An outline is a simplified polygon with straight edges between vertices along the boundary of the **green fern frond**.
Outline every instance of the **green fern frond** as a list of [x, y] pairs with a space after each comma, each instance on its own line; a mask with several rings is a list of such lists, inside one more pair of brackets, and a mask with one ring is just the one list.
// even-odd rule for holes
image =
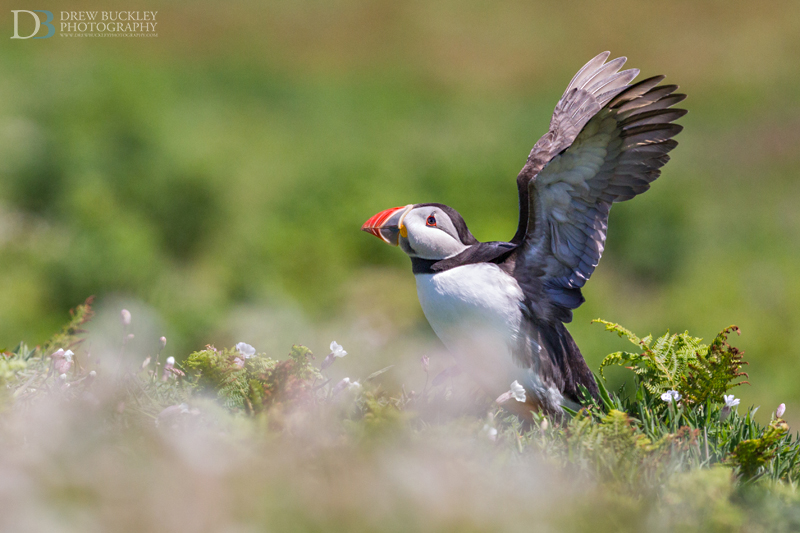
[[703, 404], [708, 401], [722, 402], [724, 394], [733, 387], [748, 383], [747, 381], [735, 382], [742, 377], [748, 377], [747, 373], [741, 370], [742, 365], [749, 364], [743, 360], [743, 352], [732, 346], [727, 342], [727, 338], [731, 331], [739, 332], [739, 328], [735, 326], [730, 326], [719, 333], [708, 347], [704, 350], [699, 350], [694, 361], [689, 362], [687, 372], [683, 375], [680, 387], [687, 401], [694, 404]]
[[637, 337], [634, 333], [618, 324], [601, 319], [595, 319], [590, 322], [593, 323], [602, 323], [605, 327], [606, 331], [612, 331], [616, 333], [621, 337], [624, 337], [634, 344], [641, 345], [643, 341]]
[[684, 404], [700, 405], [710, 400], [720, 403], [726, 390], [747, 382], [735, 382], [740, 378], [748, 375], [740, 369], [744, 363], [741, 351], [727, 343], [727, 336], [732, 331], [738, 332], [738, 328], [731, 326], [719, 333], [710, 346], [702, 343], [702, 339], [691, 336], [688, 332], [673, 334], [668, 332], [654, 340], [651, 334], [642, 339], [620, 325], [601, 320], [594, 320], [605, 325], [607, 331], [612, 331], [638, 345], [643, 349], [642, 353], [616, 352], [608, 355], [601, 363], [600, 374], [605, 380], [604, 369], [610, 365], [626, 366], [634, 372], [638, 383], [650, 394], [659, 395], [668, 390], [676, 390], [682, 395]]
[[606, 367], [614, 365], [619, 366], [624, 366], [630, 364], [635, 364], [642, 354], [620, 351], [607, 355], [603, 360], [599, 368], [599, 372], [602, 378], [605, 380], [604, 370]]

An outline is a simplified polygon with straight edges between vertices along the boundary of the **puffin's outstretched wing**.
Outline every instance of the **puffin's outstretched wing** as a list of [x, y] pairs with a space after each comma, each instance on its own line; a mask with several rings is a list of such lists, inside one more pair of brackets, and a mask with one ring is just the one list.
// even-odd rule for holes
[[[660, 169], [669, 159], [668, 154], [678, 143], [672, 139], [683, 127], [671, 122], [686, 114], [686, 110], [670, 108], [685, 98], [684, 94], [675, 94], [676, 85], [657, 86], [665, 77], [657, 76], [616, 91], [612, 97], [586, 97], [587, 101], [570, 114], [572, 124], [580, 124], [581, 131], [570, 141], [554, 143], [558, 153], [534, 175], [527, 179], [528, 197], [528, 218], [525, 232], [517, 254], [514, 274], [528, 297], [531, 310], [541, 320], [570, 322], [573, 310], [584, 302], [580, 289], [592, 274], [603, 252], [611, 203], [627, 200], [647, 190], [660, 173]], [[536, 166], [529, 157], [529, 165]]]
[[517, 177], [517, 183], [519, 194], [520, 216], [518, 229], [511, 243], [520, 244], [525, 236], [529, 218], [529, 195], [528, 184], [544, 167], [550, 161], [561, 152], [572, 144], [582, 129], [591, 118], [638, 75], [639, 69], [631, 69], [618, 72], [627, 60], [624, 56], [605, 63], [611, 52], [606, 51], [598, 55], [581, 68], [572, 79], [555, 108], [548, 131], [534, 146], [524, 166]]

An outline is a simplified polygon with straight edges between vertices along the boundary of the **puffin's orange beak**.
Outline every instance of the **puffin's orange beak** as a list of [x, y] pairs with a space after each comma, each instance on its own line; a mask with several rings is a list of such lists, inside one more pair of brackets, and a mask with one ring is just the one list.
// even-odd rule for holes
[[399, 237], [405, 228], [402, 225], [402, 219], [405, 214], [414, 204], [388, 209], [378, 213], [367, 220], [362, 226], [362, 231], [368, 232], [384, 241], [390, 245], [397, 246], [399, 242]]

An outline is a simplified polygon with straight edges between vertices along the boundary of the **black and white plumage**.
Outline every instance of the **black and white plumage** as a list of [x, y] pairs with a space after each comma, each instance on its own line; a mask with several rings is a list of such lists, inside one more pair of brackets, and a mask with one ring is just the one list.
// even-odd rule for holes
[[535, 406], [556, 414], [562, 405], [575, 406], [580, 398], [579, 384], [597, 395], [595, 379], [564, 324], [572, 320], [572, 311], [584, 302], [581, 290], [597, 265], [604, 249], [609, 211], [613, 203], [627, 200], [647, 190], [669, 158], [667, 154], [678, 144], [672, 139], [683, 128], [672, 122], [687, 113], [672, 106], [685, 98], [674, 85], [657, 85], [665, 78], [659, 75], [631, 85], [639, 70], [621, 70], [625, 57], [607, 62], [608, 51], [592, 59], [575, 75], [555, 108], [548, 132], [534, 146], [517, 178], [520, 210], [518, 230], [509, 242], [479, 242], [472, 236], [461, 216], [453, 208], [440, 204], [413, 204], [380, 212], [361, 227], [390, 244], [399, 245], [411, 258], [420, 301], [429, 324], [463, 367], [489, 395], [500, 395], [515, 379], [525, 387], [529, 401], [523, 412]]

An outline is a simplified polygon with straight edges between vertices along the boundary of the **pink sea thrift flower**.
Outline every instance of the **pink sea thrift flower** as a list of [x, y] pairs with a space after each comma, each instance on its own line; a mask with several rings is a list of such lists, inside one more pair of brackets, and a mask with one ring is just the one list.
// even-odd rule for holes
[[55, 369], [58, 374], [66, 374], [71, 368], [73, 364], [73, 357], [74, 353], [70, 350], [62, 351], [64, 350], [59, 350], [53, 354], [54, 364]]

